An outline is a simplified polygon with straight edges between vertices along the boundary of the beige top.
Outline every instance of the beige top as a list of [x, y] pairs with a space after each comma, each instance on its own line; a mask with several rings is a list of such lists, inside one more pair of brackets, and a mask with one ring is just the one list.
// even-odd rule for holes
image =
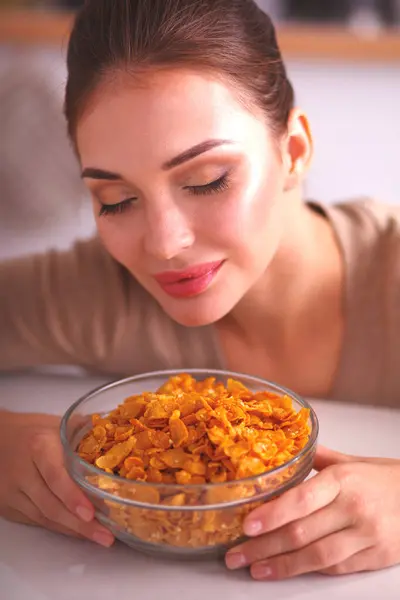
[[[102, 247], [98, 239], [77, 243], [72, 250], [25, 257], [0, 263], [0, 371], [43, 365], [73, 364], [116, 375], [126, 375], [167, 368], [223, 368], [224, 364], [214, 327], [186, 328], [172, 321], [152, 298], [125, 269], [115, 262]], [[331, 222], [342, 250], [346, 269], [345, 312], [345, 333], [341, 359], [332, 395], [335, 399], [374, 404], [400, 405], [400, 207], [389, 207], [366, 199], [328, 207], [314, 204]]]

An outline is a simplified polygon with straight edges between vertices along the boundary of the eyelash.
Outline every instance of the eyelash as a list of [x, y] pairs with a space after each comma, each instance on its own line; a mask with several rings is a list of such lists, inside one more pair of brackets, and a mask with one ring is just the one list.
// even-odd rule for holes
[[225, 190], [229, 187], [229, 173], [226, 173], [218, 179], [202, 186], [186, 186], [184, 189], [188, 190], [192, 194], [196, 196], [203, 195], [209, 195], [215, 193], [219, 193]]
[[[229, 173], [226, 173], [216, 180], [207, 184], [200, 186], [187, 186], [183, 188], [188, 191], [194, 196], [209, 195], [216, 193], [220, 193], [229, 188]], [[136, 198], [128, 198], [118, 203], [109, 205], [103, 204], [102, 205], [98, 216], [120, 214], [132, 206], [132, 205], [136, 200]]]
[[99, 212], [99, 216], [120, 214], [130, 207], [135, 200], [135, 198], [128, 198], [116, 204], [102, 204]]

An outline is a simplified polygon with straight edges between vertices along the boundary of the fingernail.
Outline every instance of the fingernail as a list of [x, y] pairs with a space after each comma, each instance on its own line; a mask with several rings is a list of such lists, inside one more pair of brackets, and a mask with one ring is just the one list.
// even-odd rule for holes
[[112, 545], [114, 541], [114, 537], [109, 533], [101, 531], [100, 531], [93, 533], [93, 540], [100, 545], [101, 545], [108, 548]]
[[226, 556], [226, 564], [228, 568], [232, 570], [240, 568], [245, 566], [246, 565], [246, 561], [245, 557], [242, 553], [234, 552], [232, 553], [228, 553]]
[[85, 506], [78, 506], [76, 510], [78, 517], [82, 520], [86, 522], [88, 522], [92, 521], [94, 516], [93, 511], [88, 508]]
[[268, 563], [260, 563], [253, 565], [251, 569], [251, 574], [254, 579], [267, 579], [271, 577], [272, 575], [272, 570], [270, 566], [268, 566]]
[[244, 531], [245, 535], [252, 536], [253, 536], [257, 535], [261, 533], [263, 528], [261, 521], [249, 521], [244, 523]]

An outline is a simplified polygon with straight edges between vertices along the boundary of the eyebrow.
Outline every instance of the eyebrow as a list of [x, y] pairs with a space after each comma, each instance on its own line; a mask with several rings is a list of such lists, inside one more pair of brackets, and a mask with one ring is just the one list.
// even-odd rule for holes
[[[200, 143], [169, 160], [162, 165], [162, 169], [166, 171], [170, 170], [203, 154], [213, 149], [222, 145], [233, 144], [233, 141], [221, 139], [211, 139]], [[87, 167], [82, 171], [81, 178], [88, 178], [100, 180], [119, 181], [124, 179], [120, 174], [97, 168], [91, 167]]]

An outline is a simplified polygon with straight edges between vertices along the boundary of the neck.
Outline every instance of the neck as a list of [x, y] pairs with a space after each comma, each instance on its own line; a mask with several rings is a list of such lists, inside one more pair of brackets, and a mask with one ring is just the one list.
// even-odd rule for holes
[[308, 338], [310, 328], [318, 327], [318, 319], [322, 323], [329, 312], [329, 307], [340, 302], [341, 285], [337, 285], [342, 275], [340, 254], [329, 223], [324, 218], [302, 202], [294, 202], [290, 207], [285, 223], [285, 233], [275, 257], [261, 278], [235, 308], [227, 318], [229, 327], [235, 329], [249, 345], [268, 344], [278, 355], [287, 353], [287, 349], [293, 347], [293, 340]]

